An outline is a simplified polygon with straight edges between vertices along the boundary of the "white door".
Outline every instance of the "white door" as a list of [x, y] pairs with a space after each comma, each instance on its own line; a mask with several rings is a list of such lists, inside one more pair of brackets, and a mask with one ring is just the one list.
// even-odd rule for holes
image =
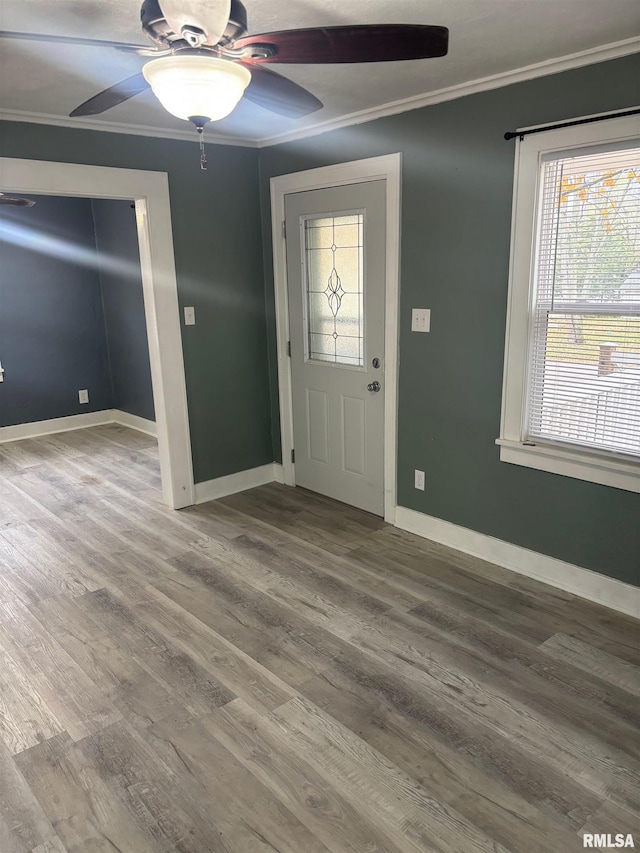
[[379, 515], [384, 514], [384, 366], [386, 197], [385, 181], [380, 180], [286, 195], [285, 201], [291, 361], [296, 484]]

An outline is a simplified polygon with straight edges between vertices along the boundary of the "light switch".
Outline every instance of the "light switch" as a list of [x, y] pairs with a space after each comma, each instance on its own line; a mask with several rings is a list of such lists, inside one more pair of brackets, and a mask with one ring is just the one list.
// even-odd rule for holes
[[184, 310], [185, 325], [195, 325], [195, 307], [185, 307]]
[[422, 309], [414, 308], [412, 311], [412, 323], [411, 330], [414, 332], [430, 332], [430, 309]]

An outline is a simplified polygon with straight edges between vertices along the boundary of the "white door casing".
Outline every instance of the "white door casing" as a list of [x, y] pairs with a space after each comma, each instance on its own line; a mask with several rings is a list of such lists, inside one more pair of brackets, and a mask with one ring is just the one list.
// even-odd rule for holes
[[181, 336], [167, 175], [162, 173], [97, 166], [7, 158], [0, 158], [0, 190], [8, 192], [95, 198], [135, 199], [145, 309], [164, 503], [174, 509], [194, 504], [194, 487], [182, 344]]
[[385, 326], [383, 363], [385, 367], [384, 418], [384, 519], [394, 524], [396, 507], [397, 425], [398, 324], [401, 166], [401, 154], [397, 153], [363, 160], [344, 163], [271, 178], [272, 242], [273, 246], [279, 395], [282, 443], [283, 477], [285, 484], [295, 485], [295, 465], [290, 457], [293, 446], [293, 409], [292, 380], [287, 345], [290, 339], [287, 271], [286, 266], [286, 244], [283, 228], [285, 216], [285, 196], [291, 193], [370, 181], [383, 180], [385, 184], [386, 230], [385, 235]]
[[285, 203], [289, 292], [289, 315], [296, 484], [381, 516], [384, 511], [383, 461], [384, 457], [384, 368], [385, 182], [373, 181], [286, 195]]

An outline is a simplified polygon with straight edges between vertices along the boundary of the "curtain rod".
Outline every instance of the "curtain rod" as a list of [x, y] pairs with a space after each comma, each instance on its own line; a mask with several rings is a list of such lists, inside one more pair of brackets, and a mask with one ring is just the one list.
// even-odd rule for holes
[[528, 135], [568, 127], [575, 126], [622, 117], [640, 114], [640, 108], [637, 108], [604, 115], [564, 122], [526, 130], [509, 132], [504, 133], [504, 139], [507, 141], [517, 137], [523, 138]]

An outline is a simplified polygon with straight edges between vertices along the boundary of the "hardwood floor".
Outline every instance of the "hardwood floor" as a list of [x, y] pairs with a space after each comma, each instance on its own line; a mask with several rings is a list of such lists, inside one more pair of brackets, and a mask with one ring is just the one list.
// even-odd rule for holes
[[633, 832], [640, 847], [639, 626], [634, 620], [384, 525], [380, 520], [315, 495], [274, 484], [176, 513], [161, 506], [156, 444], [140, 433], [112, 425], [0, 445], [0, 853], [206, 853], [213, 851], [308, 853], [381, 851], [447, 853], [567, 853], [583, 849], [582, 832]]

